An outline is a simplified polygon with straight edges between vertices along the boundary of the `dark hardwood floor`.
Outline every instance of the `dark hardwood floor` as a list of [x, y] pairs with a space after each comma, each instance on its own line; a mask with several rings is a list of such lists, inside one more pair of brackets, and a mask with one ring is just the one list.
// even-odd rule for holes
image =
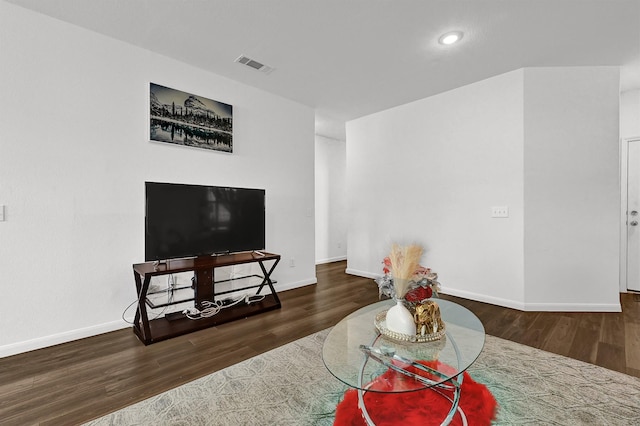
[[[0, 359], [0, 425], [65, 425], [80, 424], [305, 336], [334, 325], [350, 312], [378, 300], [377, 287], [373, 280], [345, 275], [346, 261], [317, 266], [318, 284], [279, 293], [283, 305], [281, 309], [146, 346], [139, 342], [130, 328], [6, 358]], [[458, 302], [474, 312], [482, 321], [488, 334], [640, 377], [640, 296], [625, 293], [621, 297], [623, 313], [568, 313], [524, 312], [444, 295], [440, 297]]]

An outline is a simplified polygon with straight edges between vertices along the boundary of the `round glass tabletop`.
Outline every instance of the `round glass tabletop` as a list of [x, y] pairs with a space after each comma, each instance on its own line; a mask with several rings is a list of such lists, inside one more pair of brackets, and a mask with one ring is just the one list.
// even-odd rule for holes
[[[485, 339], [484, 327], [478, 318], [469, 310], [455, 303], [440, 299], [434, 299], [439, 305], [442, 319], [445, 324], [446, 334], [440, 339], [432, 342], [416, 343], [397, 341], [379, 333], [374, 324], [377, 315], [394, 305], [393, 300], [386, 300], [361, 308], [343, 319], [330, 331], [323, 345], [323, 360], [326, 367], [336, 378], [351, 387], [370, 391], [389, 392], [402, 392], [418, 390], [441, 384], [455, 378], [464, 371], [476, 360], [483, 348]], [[398, 381], [396, 385], [380, 390], [369, 388], [369, 384], [391, 369], [405, 376], [408, 380]]]

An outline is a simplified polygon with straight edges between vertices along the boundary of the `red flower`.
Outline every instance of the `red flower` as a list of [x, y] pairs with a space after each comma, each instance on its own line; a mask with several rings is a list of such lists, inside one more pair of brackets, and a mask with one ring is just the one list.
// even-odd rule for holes
[[405, 300], [412, 302], [419, 302], [426, 299], [432, 297], [433, 291], [430, 287], [418, 287], [408, 292], [405, 296]]
[[382, 263], [384, 264], [383, 271], [384, 274], [389, 274], [390, 272], [391, 262], [389, 257], [385, 257]]

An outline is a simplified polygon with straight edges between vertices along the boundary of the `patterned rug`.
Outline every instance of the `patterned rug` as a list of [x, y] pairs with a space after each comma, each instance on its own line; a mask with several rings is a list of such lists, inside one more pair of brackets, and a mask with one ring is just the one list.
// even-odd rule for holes
[[[324, 330], [118, 411], [86, 424], [91, 425], [294, 425], [332, 425], [336, 406], [347, 389], [325, 369], [321, 358], [322, 344], [329, 330]], [[496, 425], [640, 425], [640, 379], [568, 358], [546, 352], [487, 335], [485, 347], [479, 358], [468, 371], [472, 377], [489, 388], [499, 404]]]

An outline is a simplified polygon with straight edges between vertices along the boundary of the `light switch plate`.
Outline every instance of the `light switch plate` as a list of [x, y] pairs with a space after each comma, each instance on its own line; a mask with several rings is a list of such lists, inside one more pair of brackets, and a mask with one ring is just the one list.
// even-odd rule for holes
[[494, 218], [508, 218], [509, 216], [509, 211], [508, 206], [493, 206], [492, 208], [492, 212], [491, 217]]
[[5, 207], [4, 205], [0, 205], [0, 221], [5, 221]]

